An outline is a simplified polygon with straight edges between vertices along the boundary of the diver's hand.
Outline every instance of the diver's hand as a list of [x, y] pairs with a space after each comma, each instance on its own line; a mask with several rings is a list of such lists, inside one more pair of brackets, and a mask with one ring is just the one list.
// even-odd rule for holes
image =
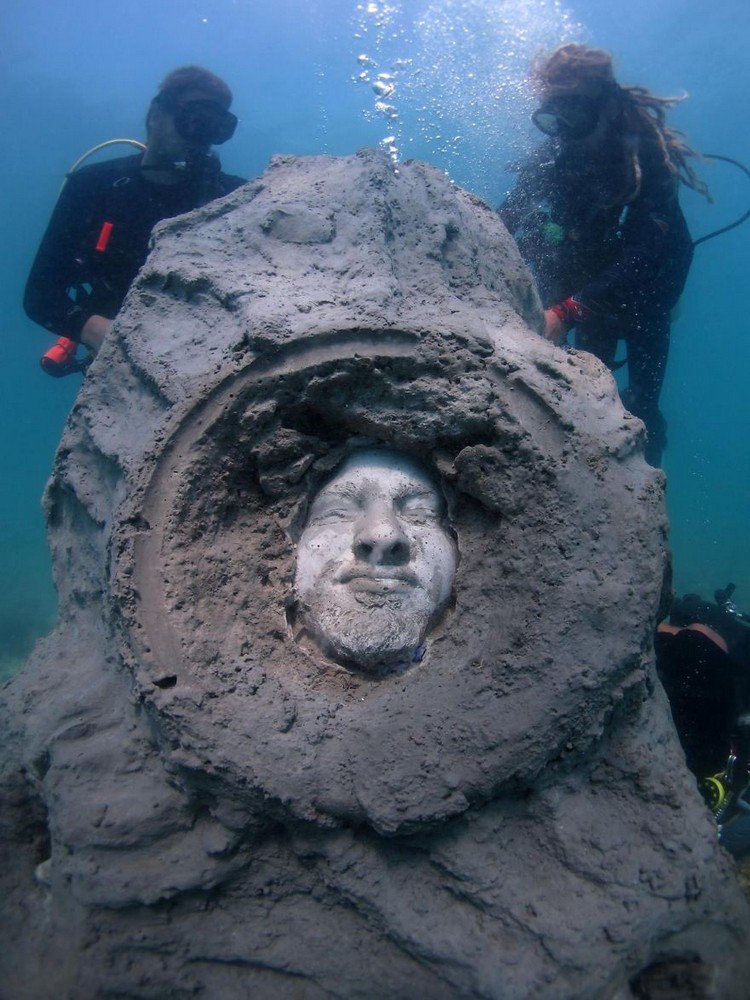
[[545, 330], [544, 335], [546, 339], [557, 345], [560, 345], [565, 342], [569, 328], [567, 324], [562, 321], [555, 311], [551, 309], [547, 309], [544, 314], [545, 316]]
[[81, 342], [95, 354], [98, 353], [104, 339], [112, 324], [112, 320], [106, 318], [100, 315], [92, 314], [86, 321], [81, 331], [80, 338]]

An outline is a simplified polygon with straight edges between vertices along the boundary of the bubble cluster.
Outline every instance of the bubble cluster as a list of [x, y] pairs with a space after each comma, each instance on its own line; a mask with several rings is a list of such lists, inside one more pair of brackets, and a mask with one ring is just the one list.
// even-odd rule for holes
[[[371, 41], [376, 56], [361, 52], [357, 57], [359, 70], [355, 77], [355, 82], [368, 86], [374, 98], [364, 110], [365, 118], [376, 121], [385, 121], [391, 132], [398, 122], [399, 112], [396, 102], [399, 76], [410, 61], [399, 58], [388, 59], [388, 52], [393, 44], [402, 39], [404, 30], [398, 25], [402, 15], [400, 5], [374, 1], [357, 5], [357, 28], [354, 39]], [[399, 160], [398, 137], [395, 133], [381, 137], [379, 144], [387, 153], [395, 169]]]
[[454, 168], [468, 145], [472, 149], [471, 168], [475, 180], [491, 168], [501, 149], [505, 157], [522, 155], [528, 145], [528, 124], [533, 98], [527, 83], [529, 62], [540, 49], [547, 50], [580, 36], [581, 28], [558, 0], [432, 0], [415, 24], [420, 66], [424, 68], [420, 78], [421, 104], [420, 127], [432, 149], [446, 159], [450, 168]]
[[492, 171], [496, 174], [510, 158], [521, 156], [529, 148], [531, 132], [528, 123], [533, 100], [527, 84], [528, 64], [539, 49], [548, 50], [565, 41], [581, 39], [583, 30], [560, 0], [428, 0], [424, 2], [371, 2], [357, 5], [355, 40], [366, 49], [357, 56], [358, 72], [352, 79], [368, 88], [369, 94], [363, 113], [367, 119], [389, 131], [380, 141], [397, 167], [400, 146], [411, 145], [464, 184], [481, 191]]

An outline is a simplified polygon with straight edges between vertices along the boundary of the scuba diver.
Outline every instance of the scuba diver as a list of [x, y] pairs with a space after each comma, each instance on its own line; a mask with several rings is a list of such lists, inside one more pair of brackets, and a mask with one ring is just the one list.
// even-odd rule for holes
[[530, 159], [518, 166], [518, 182], [498, 211], [537, 279], [545, 311], [547, 338], [560, 345], [575, 326], [576, 347], [593, 353], [613, 369], [618, 340], [626, 341], [629, 385], [623, 396], [624, 405], [643, 420], [648, 432], [646, 459], [658, 466], [666, 443], [666, 423], [657, 405], [666, 367], [670, 330], [670, 314], [684, 288], [694, 249], [678, 200], [679, 182], [708, 197], [707, 189], [687, 161], [696, 154], [665, 120], [667, 110], [682, 98], [658, 98], [643, 87], [618, 85], [609, 53], [579, 44], [566, 44], [532, 64], [531, 79], [542, 100], [531, 119], [548, 138]]
[[698, 781], [699, 787], [718, 824], [720, 841], [735, 857], [750, 853], [750, 651], [750, 615], [740, 611], [732, 600], [735, 587], [730, 583], [726, 588], [715, 591], [713, 604], [692, 593], [673, 603], [668, 621], [658, 626], [655, 644], [657, 671], [668, 698], [674, 723], [689, 767]]
[[142, 152], [69, 172], [28, 277], [24, 298], [25, 313], [33, 320], [61, 338], [42, 360], [43, 369], [56, 376], [82, 370], [86, 365], [75, 358], [78, 342], [97, 353], [136, 275], [146, 259], [151, 230], [158, 221], [190, 211], [232, 191], [245, 182], [243, 178], [224, 174], [211, 146], [224, 143], [233, 136], [238, 120], [229, 110], [233, 94], [224, 81], [206, 69], [186, 65], [167, 74], [146, 114], [147, 143], [124, 140], [142, 148]]

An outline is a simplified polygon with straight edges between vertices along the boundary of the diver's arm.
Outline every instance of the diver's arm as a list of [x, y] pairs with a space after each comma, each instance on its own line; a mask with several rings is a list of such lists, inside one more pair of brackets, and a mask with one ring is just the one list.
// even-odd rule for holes
[[541, 204], [547, 200], [550, 190], [554, 185], [554, 173], [555, 169], [554, 150], [550, 142], [545, 142], [524, 160], [508, 166], [517, 176], [515, 184], [497, 209], [498, 214], [511, 234], [515, 235], [523, 226], [530, 214], [539, 210]]
[[565, 318], [570, 326], [593, 317], [626, 320], [632, 313], [659, 307], [659, 298], [664, 296], [665, 288], [658, 278], [675, 255], [680, 255], [684, 249], [673, 231], [682, 220], [675, 196], [670, 201], [658, 202], [644, 199], [632, 205], [622, 229], [620, 250], [616, 257], [606, 268], [591, 277], [589, 281], [561, 306], [567, 313]]
[[635, 306], [644, 300], [659, 269], [664, 263], [670, 247], [657, 223], [653, 221], [648, 227], [647, 238], [625, 243], [619, 255], [610, 265], [590, 280], [573, 297], [576, 302], [594, 315], [626, 317]]
[[573, 324], [569, 324], [559, 311], [561, 306], [550, 309], [544, 311], [545, 321], [545, 325], [544, 338], [559, 346], [564, 343], [567, 335]]
[[88, 214], [89, 197], [75, 174], [69, 180], [59, 197], [38, 250], [27, 281], [23, 301], [24, 309], [30, 319], [59, 336], [80, 340], [82, 330], [91, 313], [84, 303], [75, 303], [67, 291], [81, 281], [81, 257]]
[[97, 314], [93, 314], [88, 317], [81, 330], [80, 337], [80, 342], [89, 348], [94, 354], [98, 353], [105, 337], [112, 325], [113, 320], [107, 318]]
[[517, 232], [524, 214], [524, 210], [522, 192], [516, 187], [509, 193], [501, 205], [497, 208], [497, 212], [505, 226], [512, 235]]
[[509, 191], [501, 205], [497, 208], [497, 212], [509, 232], [514, 235], [520, 230], [525, 219], [534, 204], [533, 192], [531, 191], [532, 181], [528, 173], [524, 170], [519, 176], [515, 187]]

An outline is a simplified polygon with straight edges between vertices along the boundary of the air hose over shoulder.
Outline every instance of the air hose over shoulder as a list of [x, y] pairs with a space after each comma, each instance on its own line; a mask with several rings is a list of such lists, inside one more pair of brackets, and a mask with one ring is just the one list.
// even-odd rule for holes
[[69, 179], [89, 157], [106, 148], [119, 144], [125, 144], [133, 146], [145, 152], [146, 148], [146, 144], [138, 140], [127, 138], [114, 138], [97, 144], [92, 147], [82, 154], [72, 165], [66, 173], [58, 194], [58, 200]]

